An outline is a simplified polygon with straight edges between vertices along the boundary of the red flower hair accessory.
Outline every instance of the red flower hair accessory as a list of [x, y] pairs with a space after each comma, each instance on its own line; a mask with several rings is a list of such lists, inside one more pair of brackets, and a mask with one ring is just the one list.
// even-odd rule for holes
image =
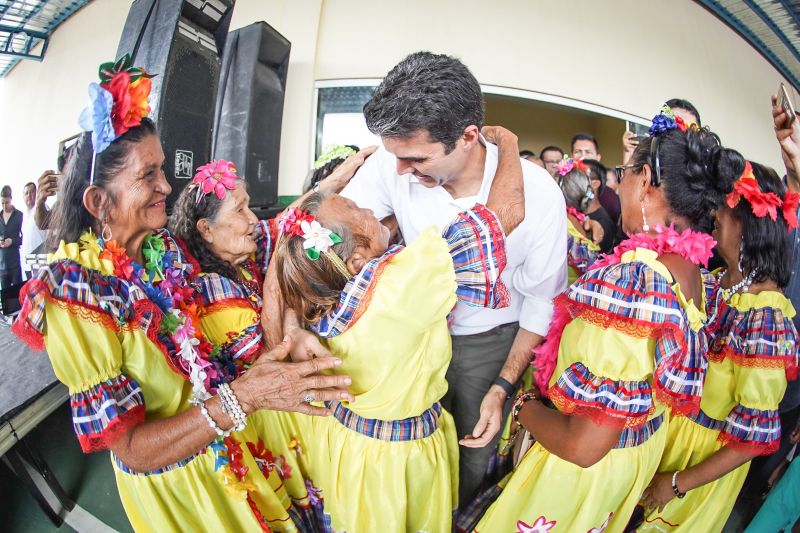
[[760, 219], [768, 214], [773, 221], [777, 221], [777, 209], [783, 207], [783, 202], [777, 194], [773, 193], [766, 193], [762, 191], [753, 173], [752, 167], [749, 161], [747, 161], [743, 172], [734, 184], [733, 189], [727, 196], [726, 201], [727, 205], [732, 208], [737, 206], [742, 197], [750, 203], [753, 214]]
[[800, 203], [800, 194], [788, 190], [783, 201], [783, 213], [789, 230], [798, 228], [798, 219], [797, 214], [798, 206]]
[[305, 221], [309, 223], [316, 220], [315, 216], [303, 211], [296, 207], [292, 207], [283, 212], [278, 219], [278, 227], [281, 234], [293, 236], [303, 236], [303, 231], [301, 228], [301, 223]]
[[197, 204], [208, 194], [212, 192], [221, 200], [224, 199], [226, 192], [234, 189], [239, 178], [236, 167], [232, 162], [220, 159], [211, 162], [198, 168], [192, 183], [198, 185], [198, 189], [196, 199]]

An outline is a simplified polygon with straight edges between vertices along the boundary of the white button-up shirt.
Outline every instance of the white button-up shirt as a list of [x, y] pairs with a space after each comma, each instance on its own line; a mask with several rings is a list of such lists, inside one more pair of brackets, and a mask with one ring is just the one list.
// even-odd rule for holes
[[[452, 335], [468, 335], [487, 331], [499, 325], [518, 321], [523, 329], [545, 336], [552, 316], [552, 299], [567, 287], [566, 247], [567, 239], [565, 202], [561, 192], [548, 172], [526, 160], [522, 160], [526, 215], [524, 220], [508, 237], [506, 243], [507, 265], [501, 277], [509, 289], [511, 300], [510, 307], [495, 310], [459, 304], [455, 308], [451, 330]], [[421, 184], [413, 174], [397, 175], [395, 157], [382, 147], [369, 157], [341, 194], [353, 200], [361, 207], [371, 209], [379, 220], [394, 213], [404, 238], [409, 244], [425, 229], [433, 225], [441, 231], [462, 211], [478, 203], [486, 203], [498, 163], [498, 148], [486, 142], [486, 157], [483, 182], [477, 195], [455, 199], [441, 185], [430, 189]]]

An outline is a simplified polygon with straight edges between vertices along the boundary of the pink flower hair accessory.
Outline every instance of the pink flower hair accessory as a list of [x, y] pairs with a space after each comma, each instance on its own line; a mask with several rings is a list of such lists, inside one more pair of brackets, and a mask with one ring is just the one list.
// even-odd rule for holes
[[558, 163], [557, 168], [557, 172], [562, 178], [574, 169], [576, 169], [588, 175], [589, 171], [588, 166], [581, 160], [576, 160], [572, 158], [565, 154], [562, 160]]
[[213, 192], [221, 201], [225, 196], [228, 190], [233, 190], [236, 186], [237, 180], [241, 179], [237, 174], [237, 170], [235, 166], [232, 162], [220, 159], [211, 162], [198, 168], [194, 177], [192, 183], [198, 185], [198, 189], [196, 199], [196, 203], [202, 201], [205, 196]]

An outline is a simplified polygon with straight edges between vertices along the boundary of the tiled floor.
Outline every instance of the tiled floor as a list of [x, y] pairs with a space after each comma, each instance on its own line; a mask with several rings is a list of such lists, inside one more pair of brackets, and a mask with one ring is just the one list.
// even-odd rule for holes
[[[121, 505], [118, 495], [108, 452], [103, 452], [87, 455], [82, 453], [72, 430], [68, 408], [66, 404], [53, 413], [24, 439], [40, 453], [61, 484], [67, 494], [81, 507], [113, 529], [122, 532], [132, 531]], [[75, 530], [67, 525], [56, 529], [44, 514], [28, 491], [4, 463], [0, 463], [0, 517], [3, 531], [24, 533], [29, 532], [70, 532]]]

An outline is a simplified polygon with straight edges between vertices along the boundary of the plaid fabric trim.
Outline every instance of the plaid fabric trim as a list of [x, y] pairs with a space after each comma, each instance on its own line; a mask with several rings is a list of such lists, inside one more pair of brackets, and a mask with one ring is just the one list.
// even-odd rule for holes
[[274, 250], [274, 244], [275, 242], [270, 224], [271, 221], [261, 220], [256, 225], [254, 231], [254, 236], [257, 247], [255, 254], [255, 263], [262, 277], [266, 272]]
[[689, 417], [693, 421], [698, 424], [708, 429], [716, 431], [722, 431], [725, 425], [725, 422], [720, 420], [715, 419], [707, 415], [704, 411], [700, 410], [695, 414]]
[[237, 333], [232, 335], [232, 339], [220, 347], [220, 357], [223, 357], [231, 361], [240, 359], [246, 363], [252, 363], [264, 349], [263, 332], [260, 322], [257, 322]]
[[578, 316], [601, 327], [612, 327], [626, 334], [639, 338], [648, 337], [656, 339], [654, 380], [657, 396], [676, 411], [687, 413], [696, 412], [702, 392], [707, 361], [706, 357], [708, 340], [704, 332], [695, 332], [689, 325], [686, 315], [668, 281], [660, 274], [641, 261], [611, 265], [589, 271], [565, 291], [565, 297], [560, 300], [574, 317]]
[[361, 417], [338, 402], [326, 402], [327, 406], [333, 411], [333, 417], [345, 427], [358, 433], [374, 439], [393, 442], [400, 441], [420, 440], [429, 436], [435, 432], [438, 427], [438, 420], [441, 413], [441, 404], [438, 402], [418, 416], [400, 420], [388, 421], [377, 419], [369, 419]]
[[392, 245], [383, 255], [368, 262], [358, 274], [348, 281], [341, 293], [340, 302], [335, 311], [324, 317], [318, 322], [309, 326], [319, 336], [325, 338], [332, 338], [342, 333], [355, 323], [355, 319], [360, 315], [359, 310], [368, 299], [368, 294], [373, 290], [382, 270], [404, 247], [399, 245]]
[[236, 299], [250, 301], [250, 296], [248, 292], [244, 287], [228, 278], [215, 273], [202, 273], [195, 282], [195, 287], [202, 297], [204, 305], [208, 306], [223, 301]]
[[769, 368], [784, 368], [789, 379], [797, 377], [798, 357], [797, 332], [792, 321], [778, 309], [772, 307], [752, 308], [743, 311], [731, 306], [727, 306], [710, 350], [709, 357], [712, 361], [721, 361], [729, 357], [737, 366]]
[[574, 269], [579, 275], [583, 275], [592, 265], [597, 259], [599, 252], [590, 248], [588, 242], [576, 238], [568, 233], [567, 240], [567, 264]]
[[84, 452], [98, 451], [107, 448], [122, 431], [144, 421], [144, 398], [140, 387], [134, 380], [123, 375], [119, 375], [79, 392], [70, 395], [70, 404], [73, 427]]
[[198, 454], [196, 454], [177, 462], [158, 469], [144, 472], [138, 472], [131, 469], [126, 465], [112, 452], [112, 459], [119, 470], [127, 474], [138, 476], [146, 476], [162, 474], [182, 467], [186, 465], [196, 458]]
[[457, 285], [456, 293], [459, 301], [471, 306], [494, 308], [508, 307], [510, 300], [508, 290], [499, 278], [506, 265], [505, 236], [496, 215], [482, 205], [478, 204], [471, 209], [463, 212], [444, 230], [443, 235], [448, 244], [453, 261]]
[[638, 427], [624, 428], [615, 447], [617, 449], [630, 448], [638, 446], [645, 443], [663, 424], [665, 417], [663, 413], [647, 421], [642, 425]]
[[721, 438], [728, 441], [760, 445], [766, 448], [770, 448], [780, 442], [781, 430], [780, 418], [777, 410], [759, 410], [737, 405], [731, 411], [726, 419]]
[[548, 391], [549, 397], [561, 412], [568, 414], [575, 414], [601, 420], [601, 423], [609, 423], [628, 427], [643, 424], [653, 408], [653, 402], [651, 386], [647, 381], [628, 381], [614, 380], [594, 375], [583, 363], [577, 362], [571, 365], [561, 374], [556, 382]]

